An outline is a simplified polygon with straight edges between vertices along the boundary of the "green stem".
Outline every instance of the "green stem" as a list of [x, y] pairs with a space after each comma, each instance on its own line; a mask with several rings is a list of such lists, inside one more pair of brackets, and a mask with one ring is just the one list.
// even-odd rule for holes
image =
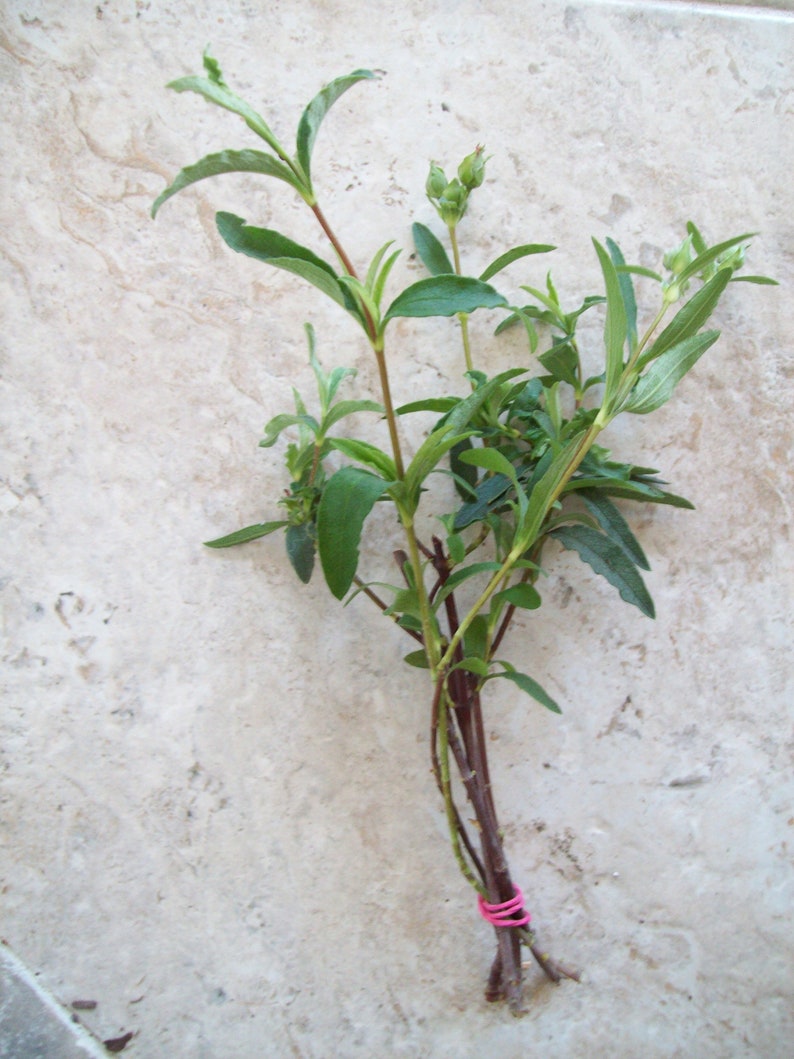
[[[498, 589], [504, 577], [508, 575], [515, 564], [537, 540], [537, 534], [535, 539], [527, 542], [521, 541], [511, 549], [499, 569], [492, 576], [482, 594], [461, 621], [459, 627], [451, 638], [439, 662], [439, 671], [445, 671], [453, 662], [455, 651], [472, 622]], [[601, 422], [597, 419], [583, 436], [560, 480], [548, 499], [539, 525], [542, 526], [548, 512], [560, 496], [568, 482], [576, 471], [598, 435], [609, 420], [605, 417]]]
[[[457, 315], [461, 328], [461, 335], [467, 372], [473, 370], [473, 363], [468, 326], [468, 314], [462, 312]], [[462, 274], [461, 267], [461, 263], [455, 225], [450, 224], [448, 227], [450, 241], [453, 253], [453, 258], [455, 273], [460, 276]]]

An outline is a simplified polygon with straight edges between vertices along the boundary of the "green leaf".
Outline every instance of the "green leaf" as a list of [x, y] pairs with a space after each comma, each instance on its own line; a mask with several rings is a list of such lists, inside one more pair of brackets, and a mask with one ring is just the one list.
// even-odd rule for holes
[[605, 477], [601, 478], [588, 477], [580, 479], [574, 479], [569, 485], [569, 489], [596, 489], [610, 496], [642, 502], [655, 503], [691, 510], [695, 507], [691, 502], [674, 494], [663, 491], [648, 483]]
[[518, 376], [526, 373], [527, 369], [521, 368], [513, 368], [500, 373], [492, 378], [477, 385], [476, 389], [466, 398], [456, 402], [454, 407], [442, 422], [452, 426], [454, 430], [459, 431], [465, 429], [485, 402], [506, 382]]
[[486, 659], [489, 641], [489, 625], [487, 617], [483, 614], [477, 614], [464, 634], [464, 649], [466, 656]]
[[694, 365], [700, 357], [719, 337], [719, 331], [708, 331], [688, 338], [667, 350], [653, 361], [645, 373], [638, 381], [621, 410], [638, 414], [646, 414], [660, 407], [670, 399], [677, 384]]
[[769, 277], [758, 275], [747, 275], [743, 276], [732, 276], [730, 282], [745, 282], [760, 285], [773, 285], [778, 286], [779, 282]]
[[523, 550], [529, 548], [536, 540], [543, 522], [553, 502], [554, 497], [583, 439], [584, 431], [580, 431], [570, 439], [553, 457], [542, 475], [532, 488], [529, 498], [529, 504], [516, 536], [516, 545], [521, 544]]
[[[720, 243], [699, 254], [675, 279], [680, 283], [701, 273], [705, 267], [711, 264], [724, 253], [731, 248], [735, 247], [756, 235], [757, 233], [749, 232]], [[731, 269], [727, 269], [730, 275]]]
[[638, 266], [632, 266], [624, 264], [620, 265], [616, 264], [616, 272], [620, 275], [626, 273], [640, 276], [652, 279], [660, 283], [662, 282], [662, 276], [657, 272], [651, 269]]
[[464, 463], [480, 467], [493, 472], [507, 476], [512, 482], [515, 488], [519, 489], [517, 476], [514, 466], [497, 448], [472, 448], [460, 454], [459, 459]]
[[503, 601], [521, 609], [534, 610], [540, 607], [542, 601], [540, 595], [535, 587], [525, 582], [520, 582], [493, 596], [494, 602]]
[[656, 617], [653, 602], [635, 565], [626, 555], [622, 548], [603, 534], [586, 526], [577, 525], [557, 528], [552, 534], [566, 549], [577, 551], [581, 559], [597, 573], [602, 575], [617, 589], [624, 600], [636, 606], [649, 618]]
[[283, 413], [274, 417], [266, 424], [265, 435], [259, 442], [259, 447], [272, 447], [283, 430], [291, 426], [302, 425], [310, 428], [316, 436], [320, 427], [312, 416], [305, 414], [293, 414]]
[[489, 673], [489, 665], [484, 659], [477, 657], [465, 657], [450, 668], [450, 672], [457, 670], [464, 670], [486, 678]]
[[310, 523], [302, 523], [298, 525], [290, 525], [286, 531], [286, 549], [289, 560], [300, 580], [305, 584], [310, 581], [313, 570], [316, 544]]
[[463, 562], [466, 556], [466, 546], [463, 538], [460, 534], [453, 533], [446, 537], [447, 547], [450, 559], [453, 565], [457, 565]]
[[341, 452], [349, 458], [372, 468], [388, 481], [396, 481], [397, 475], [394, 460], [387, 454], [375, 446], [362, 440], [339, 438], [332, 438], [328, 441], [331, 447]]
[[494, 561], [482, 561], [463, 568], [457, 568], [449, 577], [434, 598], [433, 603], [435, 608], [462, 583], [472, 577], [482, 573], [492, 573], [501, 569], [501, 563]]
[[616, 270], [618, 282], [626, 316], [627, 324], [626, 336], [630, 350], [637, 344], [637, 308], [633, 285], [623, 255], [618, 246], [611, 238], [606, 238], [606, 245]]
[[384, 317], [384, 323], [395, 317], [419, 318], [440, 316], [447, 317], [461, 312], [469, 313], [479, 308], [491, 308], [506, 307], [508, 303], [505, 298], [489, 285], [473, 278], [454, 275], [438, 275], [421, 280], [405, 289], [392, 303]]
[[254, 150], [224, 151], [206, 156], [194, 164], [184, 168], [179, 172], [172, 183], [160, 194], [151, 207], [151, 216], [154, 218], [162, 204], [181, 190], [201, 180], [211, 177], [230, 173], [249, 172], [275, 177], [284, 181], [300, 191], [300, 186], [290, 168], [271, 154]]
[[346, 309], [351, 310], [353, 302], [341, 286], [334, 270], [329, 264], [311, 251], [275, 231], [248, 226], [243, 219], [229, 213], [219, 212], [216, 216], [216, 223], [221, 236], [230, 248], [248, 256], [301, 276]]
[[489, 679], [506, 678], [552, 712], [561, 714], [561, 709], [555, 701], [543, 688], [539, 683], [526, 674], [517, 672], [511, 668], [501, 673], [493, 674]]
[[430, 273], [434, 276], [445, 274], [454, 274], [454, 269], [443, 246], [431, 230], [424, 225], [417, 222], [412, 225], [412, 233], [415, 247], [420, 258]]
[[217, 548], [224, 548], [248, 542], [265, 536], [289, 524], [286, 520], [279, 520], [249, 526], [222, 537], [205, 542], [206, 547]]
[[435, 468], [445, 454], [453, 447], [470, 435], [470, 433], [454, 432], [451, 422], [446, 422], [443, 426], [436, 428], [422, 443], [405, 472], [404, 481], [406, 494], [410, 510], [414, 511], [418, 505], [420, 488], [424, 480]]
[[619, 278], [611, 259], [604, 248], [593, 238], [594, 244], [604, 277], [607, 301], [607, 307], [604, 332], [604, 340], [606, 352], [606, 369], [604, 403], [607, 404], [615, 394], [623, 369], [624, 344], [626, 339], [628, 324]]
[[657, 358], [667, 350], [696, 334], [707, 320], [716, 306], [730, 279], [731, 273], [729, 269], [721, 269], [680, 309], [667, 327], [661, 332], [648, 351], [639, 358], [638, 365], [640, 371], [648, 363]]
[[404, 656], [403, 661], [416, 668], [429, 669], [429, 663], [425, 652], [423, 649], [419, 649]]
[[579, 358], [574, 346], [569, 341], [560, 341], [549, 350], [538, 358], [543, 367], [549, 372], [554, 379], [564, 382], [573, 387], [578, 387], [578, 378], [577, 371], [579, 364]]
[[555, 250], [555, 246], [548, 244], [526, 244], [514, 248], [504, 253], [494, 261], [481, 273], [479, 278], [483, 281], [488, 280], [513, 262], [527, 256], [549, 252]]
[[460, 458], [463, 453], [469, 451], [472, 447], [471, 439], [467, 438], [453, 446], [449, 451], [450, 470], [455, 482], [456, 490], [463, 500], [467, 501], [476, 495], [475, 490], [478, 478], [478, 472], [476, 468], [468, 464], [462, 463]]
[[453, 525], [455, 530], [461, 530], [477, 521], [482, 521], [488, 514], [496, 501], [500, 501], [510, 488], [510, 478], [500, 475], [483, 479], [476, 487], [476, 499], [463, 504], [456, 514]]
[[306, 107], [300, 120], [297, 133], [297, 159], [307, 179], [308, 184], [311, 189], [311, 158], [316, 137], [320, 126], [331, 107], [347, 90], [360, 81], [376, 79], [376, 75], [372, 71], [360, 69], [348, 75], [337, 78], [322, 89]]
[[650, 570], [650, 566], [640, 545], [623, 516], [618, 509], [603, 492], [596, 490], [585, 490], [581, 494], [583, 500], [588, 509], [595, 515], [602, 528], [607, 534], [625, 553], [631, 561], [644, 570]]
[[381, 404], [372, 400], [360, 399], [341, 400], [332, 406], [322, 423], [322, 430], [324, 434], [341, 419], [358, 412], [374, 412], [382, 414], [386, 411]]
[[321, 563], [326, 580], [333, 595], [341, 600], [352, 584], [358, 564], [360, 538], [364, 522], [378, 499], [384, 494], [390, 484], [381, 478], [355, 467], [344, 467], [330, 477], [324, 489], [318, 510], [317, 527], [317, 540]]
[[445, 413], [449, 411], [461, 402], [461, 399], [456, 397], [447, 397], [445, 398], [428, 398], [408, 403], [397, 408], [395, 412], [400, 415], [421, 411], [428, 411]]
[[189, 76], [170, 82], [167, 87], [177, 92], [191, 91], [203, 96], [206, 100], [235, 113], [281, 157], [285, 157], [284, 150], [263, 118], [249, 104], [229, 90], [222, 78], [220, 68], [215, 60], [205, 52], [204, 65], [211, 77]]

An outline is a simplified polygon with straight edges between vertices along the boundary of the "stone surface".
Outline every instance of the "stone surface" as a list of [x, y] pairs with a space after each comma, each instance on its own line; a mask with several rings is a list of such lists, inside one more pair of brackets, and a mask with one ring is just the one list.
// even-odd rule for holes
[[77, 1020], [79, 1016], [72, 1017], [56, 1000], [47, 993], [25, 967], [4, 945], [0, 945], [0, 1058], [5, 1059], [100, 1059], [108, 1054], [104, 1047], [87, 1033]]
[[[792, 17], [782, 10], [675, 4], [433, 1], [367, 8], [352, 0], [191, 3], [10, 1], [2, 17], [3, 497], [2, 936], [58, 999], [97, 998], [83, 1020], [100, 1039], [136, 1032], [125, 1053], [149, 1059], [306, 1056], [616, 1056], [783, 1059], [792, 1041], [791, 409]], [[434, 223], [422, 190], [429, 157], [451, 164], [482, 140], [494, 158], [465, 223], [465, 255], [474, 270], [516, 242], [552, 241], [555, 282], [570, 302], [598, 287], [590, 236], [616, 238], [628, 256], [655, 265], [692, 217], [712, 240], [755, 230], [750, 264], [782, 281], [779, 289], [736, 284], [718, 315], [723, 337], [662, 412], [613, 426], [614, 451], [657, 467], [698, 510], [627, 510], [651, 561], [657, 622], [644, 620], [566, 555], [551, 563], [542, 608], [512, 635], [511, 658], [563, 702], [562, 719], [497, 688], [489, 701], [488, 729], [510, 854], [545, 945], [584, 970], [583, 984], [552, 988], [530, 971], [527, 1018], [517, 1021], [481, 998], [493, 943], [452, 860], [427, 759], [428, 692], [421, 674], [398, 664], [405, 644], [359, 600], [342, 612], [317, 580], [298, 587], [276, 537], [230, 553], [207, 553], [200, 541], [274, 515], [284, 479], [274, 450], [257, 450], [262, 423], [291, 405], [291, 385], [310, 390], [302, 322], [313, 321], [322, 360], [360, 369], [351, 394], [373, 392], [377, 374], [349, 320], [294, 279], [227, 252], [214, 230], [214, 211], [225, 208], [322, 249], [310, 216], [282, 186], [237, 176], [196, 185], [149, 220], [149, 204], [180, 167], [215, 149], [257, 145], [237, 118], [162, 85], [197, 69], [208, 40], [231, 82], [290, 139], [301, 108], [325, 80], [363, 65], [388, 72], [340, 100], [317, 140], [316, 180], [326, 212], [360, 263], [390, 237], [408, 249], [412, 220]], [[454, 326], [421, 322], [396, 328], [393, 374], [397, 401], [446, 391], [461, 370]], [[390, 576], [378, 547], [399, 540], [391, 524], [376, 517], [361, 558], [368, 579]], [[504, 282], [542, 284], [546, 261], [511, 269]], [[395, 286], [422, 275], [406, 252], [394, 272]], [[509, 335], [486, 367], [498, 371], [517, 348]], [[473, 318], [475, 341], [486, 343], [493, 320]], [[597, 365], [600, 320], [584, 329]]]

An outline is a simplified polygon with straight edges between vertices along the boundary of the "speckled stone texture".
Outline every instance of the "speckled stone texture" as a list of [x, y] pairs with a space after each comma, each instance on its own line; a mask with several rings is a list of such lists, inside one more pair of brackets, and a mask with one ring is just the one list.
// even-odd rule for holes
[[[794, 20], [783, 10], [678, 4], [445, 0], [363, 6], [358, 0], [148, 2], [9, 0], [2, 17], [3, 535], [2, 936], [59, 998], [95, 997], [83, 1020], [102, 1039], [135, 1030], [125, 1054], [153, 1059], [500, 1056], [784, 1059], [794, 1038], [792, 963], [791, 487], [792, 79]], [[598, 288], [598, 267], [589, 236], [616, 238], [629, 258], [654, 266], [692, 217], [711, 240], [756, 230], [749, 263], [782, 281], [779, 288], [734, 284], [717, 317], [724, 336], [660, 413], [614, 424], [608, 440], [615, 453], [656, 467], [698, 510], [625, 508], [651, 561], [657, 621], [644, 619], [569, 555], [550, 555], [542, 610], [517, 625], [510, 656], [563, 703], [562, 719], [500, 686], [488, 698], [487, 728], [510, 857], [546, 946], [584, 971], [583, 983], [552, 987], [530, 969], [524, 1019], [481, 998], [493, 943], [451, 855], [428, 761], [428, 692], [423, 673], [402, 666], [403, 638], [360, 597], [343, 612], [320, 581], [297, 585], [277, 537], [228, 553], [209, 553], [200, 541], [275, 515], [284, 479], [276, 451], [256, 449], [263, 423], [291, 405], [291, 385], [310, 391], [303, 321], [315, 324], [322, 361], [358, 367], [351, 396], [376, 387], [375, 369], [350, 319], [296, 279], [227, 251], [214, 229], [214, 210], [227, 209], [321, 249], [312, 218], [285, 186], [238, 176], [197, 185], [149, 220], [149, 204], [181, 166], [219, 148], [258, 145], [237, 118], [163, 85], [197, 69], [208, 41], [229, 79], [290, 141], [301, 108], [325, 81], [362, 65], [387, 71], [379, 83], [356, 86], [334, 109], [318, 139], [315, 173], [325, 211], [360, 264], [388, 238], [409, 249], [411, 222], [434, 223], [423, 189], [428, 158], [453, 165], [480, 140], [494, 157], [461, 231], [472, 271], [517, 242], [551, 241], [558, 252], [510, 267], [503, 285], [542, 284], [548, 260], [569, 303]], [[397, 402], [455, 387], [461, 360], [454, 326], [442, 321], [395, 326], [391, 367]], [[365, 577], [386, 578], [395, 527], [378, 514], [361, 553]], [[483, 313], [471, 325], [490, 372], [504, 368], [519, 349], [518, 336], [488, 346], [495, 318]], [[395, 270], [395, 288], [423, 275], [406, 251]], [[602, 322], [594, 316], [583, 333], [595, 369]]]

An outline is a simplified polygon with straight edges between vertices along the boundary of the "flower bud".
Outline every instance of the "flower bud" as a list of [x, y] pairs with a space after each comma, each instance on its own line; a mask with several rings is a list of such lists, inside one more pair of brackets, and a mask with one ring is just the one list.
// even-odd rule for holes
[[467, 189], [471, 190], [482, 185], [485, 177], [485, 167], [486, 161], [483, 157], [484, 146], [478, 144], [475, 151], [465, 157], [458, 168], [458, 176], [461, 182]]
[[731, 250], [727, 251], [717, 259], [716, 266], [717, 270], [728, 268], [735, 270], [739, 269], [744, 263], [746, 247], [741, 245]]
[[437, 208], [440, 216], [445, 223], [455, 225], [463, 216], [466, 210], [468, 195], [468, 190], [462, 185], [458, 179], [453, 179], [446, 187], [438, 199]]
[[695, 254], [692, 244], [692, 236], [688, 235], [679, 246], [669, 251], [664, 255], [663, 262], [665, 267], [672, 272], [674, 276], [680, 275], [689, 264], [694, 260]]
[[443, 194], [448, 182], [447, 178], [442, 169], [434, 163], [431, 163], [430, 170], [426, 182], [426, 193], [432, 199], [437, 199]]

